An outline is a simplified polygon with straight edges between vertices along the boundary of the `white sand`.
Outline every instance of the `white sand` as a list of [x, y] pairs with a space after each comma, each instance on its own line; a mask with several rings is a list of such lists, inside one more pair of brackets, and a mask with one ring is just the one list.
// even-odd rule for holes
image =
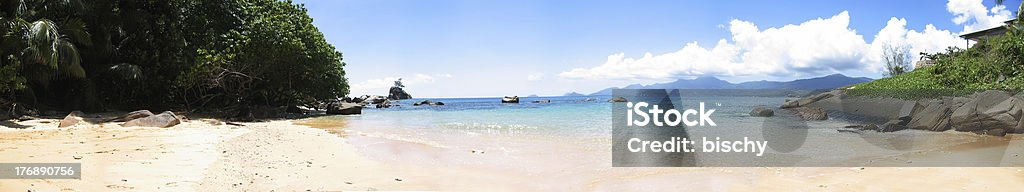
[[[0, 191], [307, 191], [374, 190], [514, 191], [533, 190], [605, 191], [642, 190], [677, 191], [681, 189], [707, 189], [715, 191], [799, 191], [926, 190], [971, 191], [1024, 189], [1024, 173], [1018, 168], [702, 168], [610, 168], [610, 156], [571, 153], [571, 149], [551, 149], [533, 152], [533, 156], [518, 157], [490, 148], [483, 154], [410, 142], [354, 135], [343, 137], [345, 130], [312, 128], [283, 121], [248, 123], [244, 126], [215, 125], [195, 120], [170, 128], [125, 128], [116, 124], [80, 125], [68, 128], [56, 128], [56, 120], [36, 120], [18, 123], [31, 127], [22, 129], [0, 127], [0, 162], [43, 163], [82, 162], [82, 180], [0, 180]], [[542, 140], [536, 142], [559, 142]]]

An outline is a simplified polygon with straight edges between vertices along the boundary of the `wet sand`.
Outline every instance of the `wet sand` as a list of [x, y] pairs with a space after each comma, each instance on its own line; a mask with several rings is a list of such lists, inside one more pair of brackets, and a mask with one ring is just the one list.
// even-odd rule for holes
[[[367, 190], [519, 191], [527, 190], [594, 191], [706, 189], [717, 191], [742, 191], [757, 190], [778, 191], [925, 190], [934, 189], [954, 191], [1005, 190], [1024, 188], [1024, 172], [1018, 167], [983, 168], [884, 168], [866, 167], [776, 168], [611, 168], [610, 150], [588, 150], [589, 147], [604, 148], [601, 144], [594, 146], [569, 144], [557, 137], [531, 137], [526, 143], [508, 138], [481, 136], [452, 136], [470, 144], [456, 146], [410, 140], [355, 130], [344, 122], [307, 120], [248, 123], [243, 126], [215, 125], [203, 120], [195, 120], [170, 128], [121, 127], [117, 124], [79, 125], [68, 128], [56, 128], [56, 120], [37, 120], [17, 123], [25, 128], [0, 127], [0, 162], [43, 163], [82, 162], [82, 180], [0, 180], [0, 191], [322, 191]], [[946, 151], [986, 150], [988, 145], [949, 147]], [[1011, 146], [1024, 146], [1020, 134], [1004, 140]], [[925, 158], [947, 152], [912, 154], [902, 158]]]

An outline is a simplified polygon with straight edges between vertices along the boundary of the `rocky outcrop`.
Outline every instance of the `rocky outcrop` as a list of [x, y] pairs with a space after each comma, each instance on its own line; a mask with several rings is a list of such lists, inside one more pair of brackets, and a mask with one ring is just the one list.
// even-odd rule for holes
[[147, 117], [155, 115], [150, 111], [148, 110], [136, 110], [138, 111], [133, 111], [117, 117], [110, 119], [106, 120], [109, 122], [124, 122]]
[[388, 99], [387, 97], [378, 95], [363, 95], [363, 96], [351, 98], [347, 99], [348, 100], [343, 99], [342, 102], [347, 102], [361, 104], [361, 105], [378, 104], [387, 101]]
[[70, 113], [66, 116], [66, 117], [59, 121], [58, 128], [61, 128], [73, 126], [84, 121], [84, 113], [80, 111], [74, 111]]
[[418, 102], [412, 104], [415, 106], [426, 105], [433, 106], [444, 105], [444, 103], [442, 102], [436, 102], [429, 100], [425, 100]]
[[504, 96], [501, 101], [503, 103], [519, 103], [519, 97], [517, 96]]
[[610, 99], [609, 98], [608, 102], [627, 102], [627, 99], [623, 97], [614, 97]]
[[177, 125], [181, 123], [181, 119], [176, 115], [172, 112], [166, 111], [159, 114], [137, 119], [131, 120], [126, 122], [121, 126], [128, 127], [136, 127], [134, 126], [143, 127], [157, 127], [164, 128], [171, 127]]
[[[396, 105], [389, 100], [385, 100], [382, 102], [380, 102], [376, 104], [375, 105], [376, 108], [389, 108]], [[362, 104], [360, 105], [364, 105], [366, 104]]]
[[907, 125], [908, 128], [913, 129], [935, 131], [945, 131], [951, 128], [950, 123], [948, 118], [952, 112], [954, 106], [951, 100], [947, 99], [943, 100], [923, 100], [917, 102], [918, 108], [913, 112]]
[[991, 90], [983, 92], [974, 95], [974, 99], [953, 111], [950, 117], [950, 121], [952, 128], [958, 131], [971, 131], [993, 129], [999, 129], [1015, 127], [1021, 116], [1021, 111], [1024, 105], [1019, 98], [1013, 97], [1008, 92]]
[[411, 95], [406, 92], [402, 87], [395, 86], [390, 88], [388, 97], [386, 98], [391, 100], [395, 100], [412, 99]]
[[805, 97], [800, 99], [787, 101], [779, 107], [784, 109], [791, 108], [804, 107], [812, 103], [839, 95], [846, 93], [844, 90], [834, 90], [828, 92], [822, 93], [808, 97]]
[[889, 120], [891, 121], [885, 123], [878, 127], [877, 131], [880, 132], [894, 132], [903, 130], [907, 129], [906, 122], [907, 121], [897, 120], [899, 119], [895, 120]]
[[363, 106], [358, 104], [345, 102], [334, 102], [327, 106], [326, 114], [333, 115], [346, 115], [361, 114], [361, 109], [362, 111]]
[[[821, 106], [846, 113], [857, 115], [869, 114], [868, 117], [890, 119], [877, 128], [879, 132], [889, 132], [910, 129], [937, 131], [955, 130], [962, 132], [971, 132], [997, 136], [1012, 133], [1024, 133], [1024, 97], [1006, 91], [994, 90], [988, 90], [966, 96], [956, 97], [944, 97], [932, 99], [923, 99], [916, 101], [910, 101], [888, 98], [852, 97], [841, 97], [844, 92], [834, 91], [792, 101], [788, 101], [781, 107], [795, 109], [803, 119], [817, 119], [819, 112], [807, 106]], [[870, 105], [873, 104], [883, 103], [883, 105]]]
[[774, 116], [774, 112], [773, 110], [763, 106], [758, 106], [760, 107], [755, 107], [749, 114], [754, 117], [769, 117]]
[[828, 116], [826, 112], [821, 108], [815, 107], [802, 107], [798, 108], [795, 108], [795, 109], [800, 117], [805, 120], [827, 120]]

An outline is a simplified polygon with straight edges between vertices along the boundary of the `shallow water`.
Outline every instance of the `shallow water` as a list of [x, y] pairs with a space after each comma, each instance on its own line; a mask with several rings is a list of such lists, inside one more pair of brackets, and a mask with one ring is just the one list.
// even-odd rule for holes
[[[611, 167], [612, 113], [613, 104], [606, 102], [608, 97], [568, 97], [521, 97], [521, 104], [502, 104], [498, 98], [429, 99], [444, 102], [444, 106], [413, 106], [409, 104], [420, 99], [399, 102], [400, 106], [387, 109], [364, 109], [363, 114], [354, 116], [327, 116], [304, 121], [314, 127], [328, 128], [334, 132], [352, 137], [351, 141], [370, 156], [378, 159], [435, 161], [461, 163], [469, 162], [461, 157], [449, 158], [445, 153], [478, 153], [499, 154], [500, 158], [477, 161], [478, 164], [504, 163], [529, 165], [535, 167], [563, 163], [555, 167], [592, 166]], [[859, 123], [837, 114], [825, 121], [798, 121], [791, 111], [776, 109], [776, 117], [751, 117], [747, 113], [756, 106], [779, 106], [786, 99], [782, 97], [691, 97], [682, 99], [681, 103], [692, 104], [703, 101], [715, 109], [714, 120], [718, 125], [714, 127], [694, 127], [687, 130], [693, 140], [704, 137], [728, 140], [768, 140], [770, 145], [763, 158], [746, 153], [704, 153], [698, 166], [993, 166], [1007, 165], [1000, 159], [1007, 151], [1007, 139], [998, 139], [966, 133], [934, 132], [910, 130], [893, 133], [855, 132], [840, 132], [844, 126]], [[979, 142], [996, 143], [979, 145], [986, 150], [973, 150], [976, 154], [964, 155], [949, 152], [955, 150], [963, 151], [966, 145]], [[946, 161], [942, 159], [951, 156], [974, 156], [974, 163], [962, 163], [964, 159]], [[586, 162], [570, 161], [566, 158], [586, 158]], [[535, 100], [551, 100], [551, 103], [531, 103]], [[338, 126], [330, 126], [334, 121]]]

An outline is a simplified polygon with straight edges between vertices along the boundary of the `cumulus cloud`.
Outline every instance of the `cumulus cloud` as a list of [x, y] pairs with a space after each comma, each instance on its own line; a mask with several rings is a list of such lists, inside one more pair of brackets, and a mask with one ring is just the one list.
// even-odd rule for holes
[[1005, 21], [1012, 19], [1012, 13], [1002, 5], [997, 5], [991, 8], [985, 7], [982, 3], [983, 0], [949, 0], [947, 4], [947, 10], [954, 15], [953, 22], [959, 25], [963, 25], [963, 33], [968, 33], [982, 30], [1003, 25]]
[[762, 75], [789, 76], [807, 73], [824, 73], [856, 68], [860, 67], [859, 63], [869, 46], [860, 35], [848, 27], [850, 18], [849, 13], [844, 11], [830, 18], [821, 18], [808, 21], [799, 24], [761, 30], [754, 23], [740, 20], [732, 20], [727, 28], [732, 34], [731, 42], [723, 38], [710, 48], [706, 48], [695, 42], [688, 43], [681, 50], [659, 55], [648, 53], [639, 58], [627, 58], [624, 53], [610, 55], [604, 64], [591, 68], [578, 68], [559, 74], [559, 77], [589, 79], [611, 78], [618, 79], [634, 79], [641, 78], [666, 79], [684, 76], [718, 75], [731, 76]]
[[[891, 18], [885, 27], [878, 32], [870, 46], [869, 54], [860, 62], [868, 66], [875, 71], [879, 71], [884, 70], [883, 58], [882, 53], [885, 46], [909, 46], [911, 54], [916, 56], [919, 53], [930, 53], [941, 52], [951, 46], [958, 47], [962, 47], [966, 46], [966, 41], [960, 38], [953, 32], [946, 30], [939, 30], [933, 24], [926, 25], [924, 30], [920, 31], [906, 29], [907, 20], [902, 18]], [[914, 57], [914, 62], [921, 58]]]
[[[384, 78], [367, 80], [362, 82], [358, 82], [351, 84], [350, 88], [352, 95], [375, 94], [380, 94], [387, 93], [389, 88], [395, 84], [393, 83], [401, 77], [386, 77]], [[435, 75], [419, 74], [414, 74], [410, 77], [402, 78], [402, 83], [407, 86], [420, 86], [434, 83], [439, 78], [452, 78], [452, 74], [439, 74]]]
[[[867, 42], [863, 36], [849, 26], [851, 17], [848, 12], [844, 11], [828, 18], [818, 18], [801, 23], [762, 29], [750, 21], [734, 20], [719, 28], [728, 28], [732, 38], [720, 40], [712, 46], [703, 46], [695, 42], [687, 43], [679, 50], [658, 55], [647, 53], [640, 57], [628, 57], [623, 53], [609, 55], [604, 63], [593, 67], [574, 69], [560, 73], [559, 77], [573, 79], [655, 79], [662, 80], [706, 75], [727, 76], [759, 76], [792, 77], [847, 72], [879, 73], [883, 70], [882, 49], [889, 45], [910, 47], [912, 56], [922, 52], [931, 53], [943, 51], [948, 47], [964, 47], [966, 42], [957, 36], [963, 32], [956, 33], [946, 30], [938, 29], [933, 25], [926, 25], [923, 30], [907, 29], [907, 19], [892, 17], [875, 36], [871, 42]], [[981, 4], [981, 0], [950, 0], [946, 7], [954, 16], [953, 22], [963, 25], [965, 31], [988, 28], [998, 26], [1011, 15], [1003, 6], [996, 6], [990, 9]]]

